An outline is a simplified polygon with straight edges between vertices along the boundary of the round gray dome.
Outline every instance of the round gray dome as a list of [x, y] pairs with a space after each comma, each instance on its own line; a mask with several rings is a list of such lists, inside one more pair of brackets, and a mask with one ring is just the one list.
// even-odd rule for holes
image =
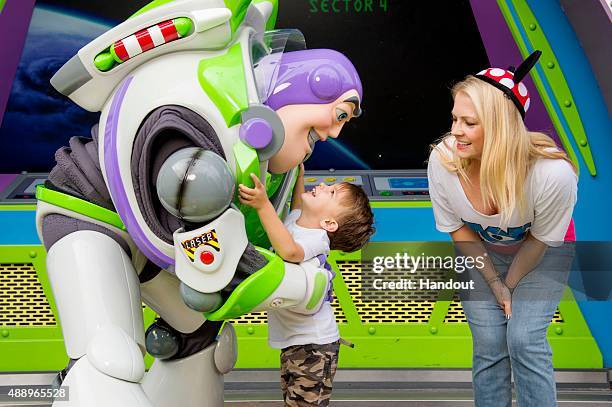
[[166, 210], [175, 216], [190, 222], [204, 222], [215, 218], [228, 208], [234, 195], [235, 187], [235, 180], [225, 160], [217, 154], [199, 147], [190, 147], [176, 151], [165, 161], [160, 169], [156, 183], [158, 197]]

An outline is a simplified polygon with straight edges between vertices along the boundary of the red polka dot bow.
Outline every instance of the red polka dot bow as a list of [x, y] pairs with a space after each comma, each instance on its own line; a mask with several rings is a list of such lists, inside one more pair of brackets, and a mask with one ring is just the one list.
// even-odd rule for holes
[[511, 66], [506, 70], [499, 68], [489, 68], [481, 71], [474, 76], [494, 86], [502, 91], [515, 105], [523, 118], [530, 105], [530, 99], [528, 91], [522, 80], [534, 66], [541, 55], [541, 51], [536, 50], [524, 61], [521, 64], [516, 70]]

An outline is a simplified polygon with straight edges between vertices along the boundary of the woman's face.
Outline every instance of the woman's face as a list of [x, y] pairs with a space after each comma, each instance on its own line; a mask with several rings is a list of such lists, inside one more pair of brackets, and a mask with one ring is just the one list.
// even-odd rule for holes
[[458, 92], [455, 96], [452, 112], [452, 123], [451, 132], [455, 137], [457, 142], [456, 147], [459, 157], [463, 159], [480, 159], [482, 155], [484, 140], [484, 131], [480, 120], [477, 115], [476, 110], [471, 100], [468, 95], [462, 92]]

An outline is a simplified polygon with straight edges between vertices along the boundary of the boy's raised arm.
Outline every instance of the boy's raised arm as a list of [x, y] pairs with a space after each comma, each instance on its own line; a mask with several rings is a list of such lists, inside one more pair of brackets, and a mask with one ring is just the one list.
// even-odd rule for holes
[[267, 196], [265, 188], [259, 179], [253, 174], [251, 174], [255, 184], [255, 188], [249, 188], [241, 184], [239, 186], [239, 198], [240, 202], [256, 209], [262, 224], [277, 254], [287, 261], [292, 262], [301, 262], [304, 258], [304, 251], [301, 245], [298, 244], [279, 218], [273, 206]]
[[305, 192], [304, 179], [304, 164], [300, 164], [298, 176], [293, 190], [290, 208], [291, 210], [298, 209], [302, 209], [302, 200], [301, 195]]

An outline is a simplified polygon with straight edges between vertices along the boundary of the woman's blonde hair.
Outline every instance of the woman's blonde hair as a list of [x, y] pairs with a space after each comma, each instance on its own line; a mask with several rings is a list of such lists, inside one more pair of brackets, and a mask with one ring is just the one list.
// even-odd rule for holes
[[[501, 212], [501, 226], [507, 226], [514, 211], [517, 207], [522, 215], [526, 209], [524, 186], [529, 169], [538, 158], [562, 159], [573, 165], [564, 152], [558, 149], [553, 139], [543, 133], [528, 131], [516, 106], [502, 92], [491, 85], [473, 76], [469, 76], [452, 87], [453, 100], [460, 91], [471, 99], [484, 132], [484, 142], [480, 170], [480, 186], [484, 206], [495, 207]], [[450, 156], [439, 150], [441, 162], [449, 171], [458, 173], [469, 184], [466, 170], [472, 165], [474, 159], [462, 159], [457, 155], [456, 150], [450, 143], [451, 133], [447, 133], [442, 140], [452, 155]]]

